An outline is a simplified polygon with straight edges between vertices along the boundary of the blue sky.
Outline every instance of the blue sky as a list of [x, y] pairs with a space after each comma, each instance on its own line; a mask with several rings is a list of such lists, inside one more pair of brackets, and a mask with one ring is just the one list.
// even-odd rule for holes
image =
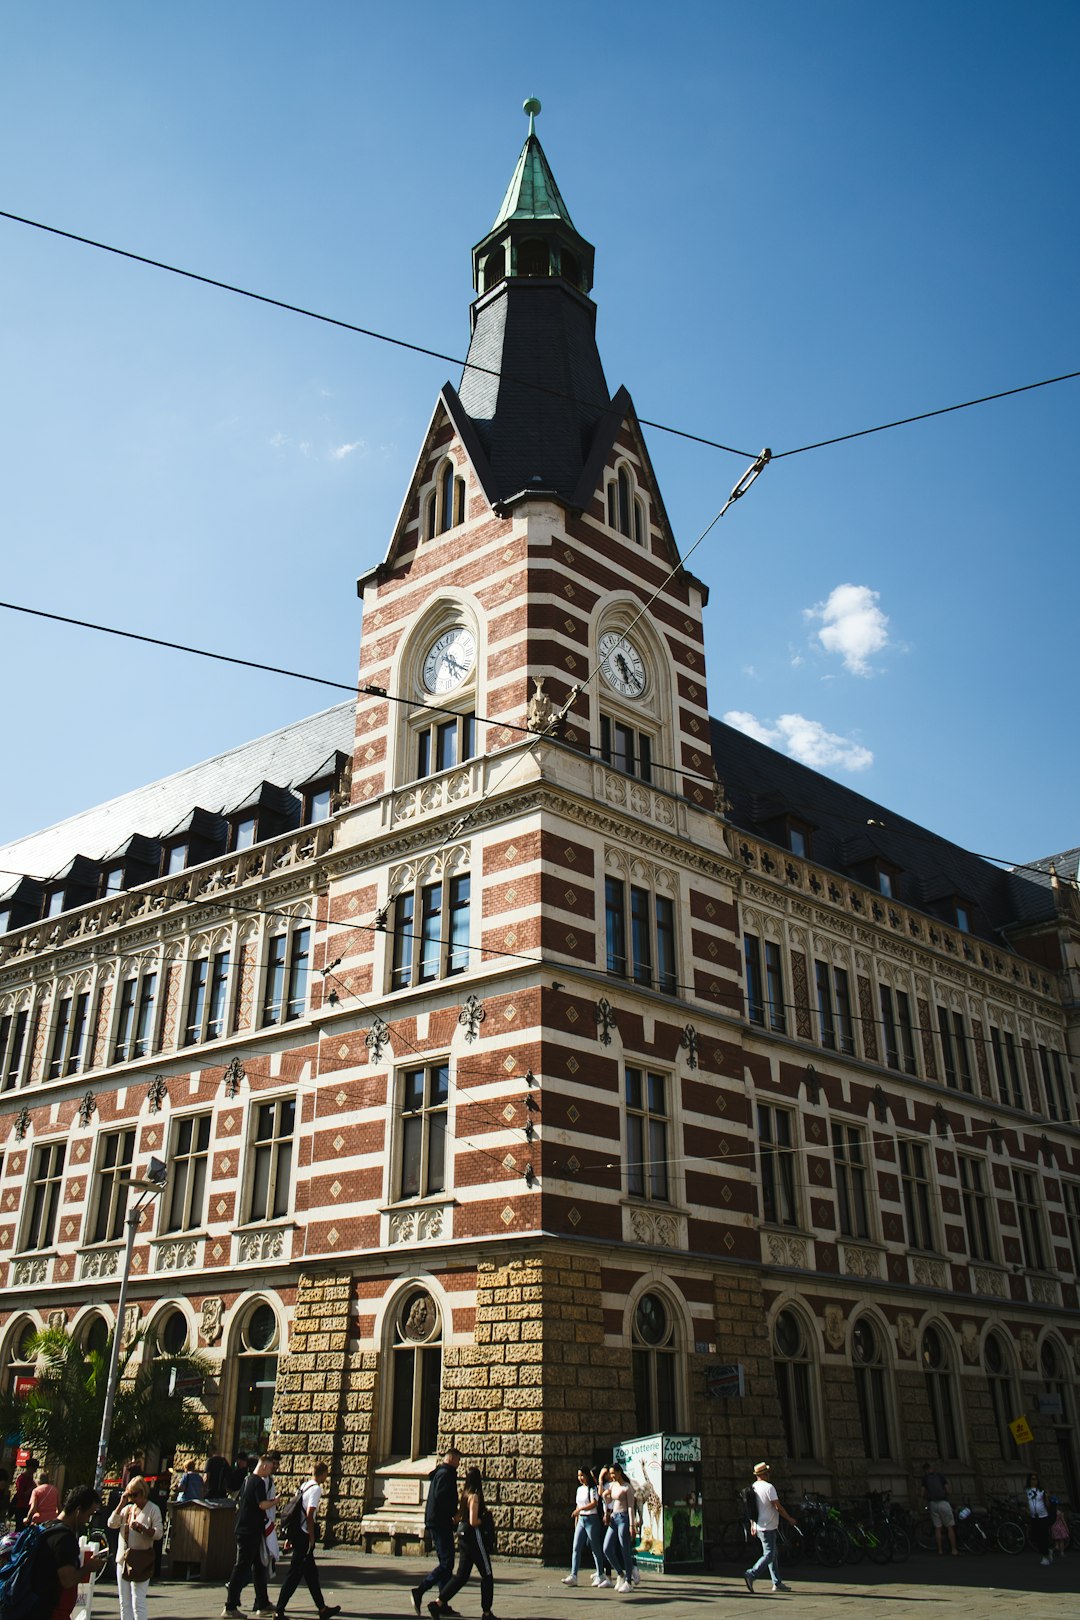
[[[627, 384], [640, 414], [741, 447], [782, 449], [1078, 368], [1078, 10], [1075, 4], [923, 3], [616, 3], [386, 7], [369, 3], [74, 4], [4, 0], [0, 78], [0, 207], [462, 356], [468, 343], [470, 248], [490, 226], [526, 131], [524, 96], [543, 99], [538, 131], [577, 226], [597, 247], [598, 332], [609, 385]], [[354, 578], [382, 555], [438, 388], [456, 369], [0, 221], [0, 528], [5, 599], [352, 681], [360, 631]], [[1018, 860], [1080, 843], [1072, 715], [1077, 579], [1075, 472], [1080, 380], [774, 464], [693, 556], [708, 586], [710, 706], [969, 848]], [[335, 702], [332, 692], [0, 613], [6, 715], [1, 842]], [[689, 549], [745, 467], [740, 458], [647, 433], [678, 543]]]

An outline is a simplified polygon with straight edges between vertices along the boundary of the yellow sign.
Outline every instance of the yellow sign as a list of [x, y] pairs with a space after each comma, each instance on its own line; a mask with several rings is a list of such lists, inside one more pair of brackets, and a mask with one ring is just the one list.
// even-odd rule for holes
[[1026, 1418], [1021, 1416], [1009, 1423], [1009, 1428], [1016, 1445], [1021, 1446], [1033, 1442], [1034, 1436]]

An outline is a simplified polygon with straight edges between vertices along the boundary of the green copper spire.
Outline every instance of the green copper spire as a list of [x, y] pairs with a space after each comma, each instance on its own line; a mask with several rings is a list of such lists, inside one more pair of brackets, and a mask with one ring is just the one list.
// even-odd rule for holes
[[541, 109], [540, 101], [533, 97], [525, 101], [523, 110], [528, 114], [530, 122], [529, 133], [492, 229], [496, 230], [510, 219], [560, 219], [573, 229], [573, 222], [562, 198], [543, 150], [535, 133], [535, 118]]

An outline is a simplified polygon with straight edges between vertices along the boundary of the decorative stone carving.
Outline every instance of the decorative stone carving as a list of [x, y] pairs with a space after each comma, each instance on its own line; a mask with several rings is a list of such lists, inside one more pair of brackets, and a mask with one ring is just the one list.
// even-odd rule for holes
[[46, 1279], [47, 1269], [47, 1260], [43, 1258], [32, 1258], [15, 1261], [12, 1266], [11, 1277], [11, 1284], [15, 1287], [31, 1286], [44, 1283]]
[[213, 1344], [220, 1338], [222, 1330], [223, 1314], [223, 1301], [218, 1297], [208, 1297], [202, 1302], [200, 1317], [200, 1331], [203, 1338], [207, 1343]]
[[168, 1086], [165, 1077], [161, 1075], [157, 1075], [149, 1082], [147, 1094], [150, 1113], [159, 1112], [164, 1101], [168, 1099]]
[[118, 1275], [120, 1262], [120, 1250], [113, 1248], [101, 1250], [93, 1250], [83, 1255], [80, 1262], [80, 1278], [85, 1279], [96, 1279], [112, 1277]]
[[832, 1304], [825, 1307], [824, 1316], [824, 1326], [826, 1342], [834, 1352], [839, 1351], [843, 1348], [846, 1336], [846, 1321], [844, 1313], [840, 1306]]
[[235, 1055], [226, 1067], [224, 1075], [224, 1094], [227, 1100], [233, 1100], [238, 1095], [241, 1085], [246, 1078], [246, 1072], [239, 1058]]
[[418, 1342], [425, 1341], [437, 1322], [437, 1315], [432, 1299], [425, 1293], [418, 1293], [411, 1302], [403, 1327], [403, 1334], [407, 1339]]
[[698, 1066], [698, 1040], [697, 1033], [693, 1025], [687, 1023], [680, 1038], [680, 1045], [687, 1053], [687, 1067], [691, 1070], [696, 1070]]
[[766, 1250], [769, 1261], [774, 1264], [803, 1269], [808, 1267], [808, 1246], [806, 1240], [801, 1237], [783, 1233], [766, 1233]]
[[370, 1061], [374, 1064], [380, 1063], [390, 1039], [390, 1033], [389, 1026], [380, 1016], [376, 1016], [366, 1033], [364, 1038]]
[[973, 1266], [972, 1271], [973, 1286], [977, 1295], [1004, 1298], [1008, 1296], [1007, 1280], [1004, 1274], [992, 1268], [984, 1266]]
[[1055, 1306], [1059, 1304], [1057, 1283], [1054, 1279], [1043, 1277], [1030, 1277], [1029, 1282], [1030, 1293], [1033, 1301], [1048, 1305]]
[[944, 1262], [919, 1255], [912, 1260], [912, 1272], [915, 1282], [923, 1286], [944, 1289], [947, 1285], [947, 1270]]
[[803, 1078], [803, 1085], [808, 1099], [812, 1105], [817, 1105], [820, 1097], [820, 1080], [813, 1063], [806, 1065]]
[[285, 1248], [285, 1233], [280, 1227], [263, 1230], [239, 1233], [237, 1237], [237, 1263], [261, 1262], [282, 1259]]
[[545, 677], [532, 677], [535, 691], [527, 706], [526, 717], [526, 729], [537, 734], [547, 732], [558, 713], [554, 704], [544, 691]]
[[1038, 1364], [1038, 1358], [1034, 1332], [1030, 1329], [1023, 1329], [1018, 1336], [1019, 1352], [1022, 1365], [1027, 1371], [1036, 1371]]
[[601, 997], [595, 1008], [597, 1026], [599, 1032], [598, 1037], [600, 1044], [607, 1046], [612, 1043], [612, 1031], [617, 1030], [617, 1021], [615, 1011], [607, 997]]
[[198, 1242], [194, 1239], [177, 1239], [160, 1244], [156, 1251], [156, 1270], [161, 1271], [172, 1271], [195, 1268], [198, 1261]]
[[846, 1275], [869, 1278], [879, 1278], [881, 1271], [881, 1256], [877, 1251], [852, 1245], [844, 1244], [842, 1248], [843, 1270]]
[[486, 1019], [486, 1012], [480, 999], [474, 994], [470, 994], [461, 1008], [458, 1018], [458, 1024], [464, 1028], [466, 1042], [472, 1042], [478, 1037], [480, 1024]]
[[914, 1318], [910, 1314], [902, 1313], [897, 1316], [897, 1340], [900, 1351], [907, 1358], [914, 1358], [916, 1350], [916, 1338]]
[[126, 1348], [132, 1344], [139, 1333], [141, 1321], [141, 1313], [138, 1304], [133, 1304], [125, 1307], [121, 1336], [121, 1348]]
[[81, 1101], [78, 1113], [78, 1121], [83, 1127], [88, 1126], [93, 1116], [97, 1111], [97, 1103], [92, 1091], [87, 1090]]
[[979, 1333], [977, 1323], [966, 1321], [961, 1324], [961, 1349], [964, 1360], [970, 1365], [978, 1365], [979, 1357]]
[[888, 1102], [883, 1088], [879, 1082], [874, 1088], [873, 1097], [873, 1105], [876, 1121], [885, 1125], [888, 1121]]
[[395, 1213], [390, 1216], [388, 1224], [389, 1230], [389, 1242], [393, 1244], [412, 1241], [415, 1236], [416, 1219], [413, 1211]]
[[714, 812], [718, 816], [725, 819], [731, 815], [732, 805], [725, 787], [718, 773], [714, 762], [712, 768], [712, 787]]
[[669, 1212], [633, 1208], [630, 1213], [630, 1226], [636, 1240], [646, 1244], [667, 1248], [681, 1247], [679, 1221]]
[[16, 1116], [14, 1124], [14, 1132], [16, 1141], [24, 1140], [30, 1128], [31, 1122], [31, 1117], [28, 1109], [24, 1106]]
[[48, 1326], [55, 1331], [60, 1331], [64, 1329], [66, 1325], [66, 1317], [63, 1310], [53, 1310], [47, 1315]]

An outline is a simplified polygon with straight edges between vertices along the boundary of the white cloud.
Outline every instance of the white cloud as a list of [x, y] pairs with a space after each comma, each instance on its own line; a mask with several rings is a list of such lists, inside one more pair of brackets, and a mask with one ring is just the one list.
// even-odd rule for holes
[[364, 441], [359, 441], [344, 443], [339, 446], [330, 449], [329, 453], [330, 459], [341, 462], [357, 450], [364, 448]]
[[864, 585], [843, 584], [834, 588], [826, 600], [803, 612], [807, 620], [822, 620], [822, 627], [817, 633], [820, 644], [827, 653], [839, 653], [847, 670], [855, 675], [868, 676], [874, 673], [868, 659], [890, 645], [888, 631], [889, 617], [878, 607], [879, 593]]
[[286, 436], [283, 432], [279, 431], [270, 438], [268, 442], [270, 446], [276, 449], [280, 449], [288, 442]]
[[781, 750], [798, 761], [815, 769], [824, 770], [837, 767], [851, 771], [859, 771], [869, 768], [873, 762], [873, 753], [862, 745], [826, 730], [822, 723], [794, 713], [780, 715], [773, 726], [761, 721], [753, 714], [743, 711], [728, 711], [723, 717], [727, 724], [767, 745]]

